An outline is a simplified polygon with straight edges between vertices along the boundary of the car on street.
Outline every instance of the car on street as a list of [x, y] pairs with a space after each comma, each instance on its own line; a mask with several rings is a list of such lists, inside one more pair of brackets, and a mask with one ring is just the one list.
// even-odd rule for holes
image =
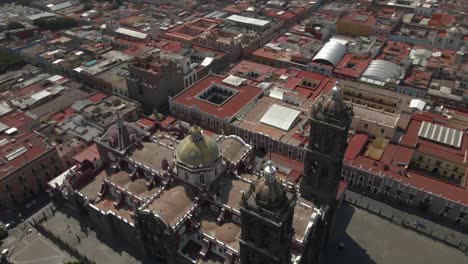
[[26, 209], [30, 209], [31, 207], [35, 205], [36, 201], [35, 200], [31, 200], [33, 201], [28, 202], [25, 206]]
[[9, 251], [9, 249], [4, 249], [1, 251], [0, 258], [0, 263], [7, 263], [7, 259]]

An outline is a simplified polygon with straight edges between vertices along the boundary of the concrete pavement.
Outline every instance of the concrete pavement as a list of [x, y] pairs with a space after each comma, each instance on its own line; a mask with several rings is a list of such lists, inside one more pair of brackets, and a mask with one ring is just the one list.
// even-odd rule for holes
[[[336, 231], [330, 242], [330, 246], [325, 257], [325, 263], [332, 264], [354, 263], [361, 264], [370, 264], [374, 263], [381, 264], [418, 264], [439, 263], [462, 264], [468, 263], [468, 257], [460, 251], [409, 230], [401, 227], [370, 213], [346, 203], [338, 211], [335, 225]], [[336, 248], [339, 243], [343, 243], [345, 248], [341, 251]]]
[[443, 239], [445, 236], [452, 241], [461, 242], [468, 246], [468, 235], [466, 234], [437, 223], [407, 212], [398, 209], [382, 202], [373, 199], [363, 195], [347, 190], [346, 193], [346, 200], [352, 199], [353, 203], [357, 202], [360, 206], [365, 207], [369, 206], [373, 211], [377, 211], [381, 210], [382, 214], [383, 214], [389, 217], [393, 216], [401, 221], [405, 221], [409, 225], [413, 225], [415, 229], [418, 225], [418, 230], [424, 231], [428, 233], [432, 230], [434, 234]]

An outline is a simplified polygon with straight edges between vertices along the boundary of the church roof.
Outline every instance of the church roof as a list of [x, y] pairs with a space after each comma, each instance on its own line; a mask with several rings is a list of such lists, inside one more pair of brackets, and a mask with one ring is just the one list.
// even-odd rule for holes
[[101, 142], [108, 142], [109, 146], [116, 149], [123, 150], [127, 148], [132, 145], [134, 141], [138, 139], [145, 134], [145, 132], [131, 124], [123, 122], [119, 123], [121, 121], [118, 121], [109, 128], [100, 139]]

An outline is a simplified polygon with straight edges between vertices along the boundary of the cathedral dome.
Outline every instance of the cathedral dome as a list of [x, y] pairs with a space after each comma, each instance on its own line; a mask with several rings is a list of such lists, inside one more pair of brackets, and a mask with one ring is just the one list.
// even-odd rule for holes
[[176, 160], [184, 164], [195, 167], [200, 166], [208, 166], [214, 163], [218, 159], [220, 155], [220, 151], [217, 144], [215, 140], [209, 137], [207, 137], [201, 134], [200, 128], [194, 126], [191, 130], [191, 135], [184, 138], [177, 147], [176, 154]]
[[[116, 125], [112, 125], [111, 127], [106, 134], [106, 139], [108, 139], [112, 142], [114, 143], [118, 142], [119, 134], [119, 130]], [[124, 144], [127, 145], [130, 143], [130, 139], [132, 136], [133, 135], [138, 135], [138, 133], [136, 129], [127, 125], [123, 127], [123, 129], [125, 133]]]
[[119, 114], [117, 113], [116, 121], [103, 135], [100, 140], [102, 142], [106, 142], [110, 147], [121, 150], [124, 150], [131, 146], [134, 142], [141, 138], [145, 133], [140, 129], [136, 127], [131, 124], [126, 123], [121, 119]]
[[259, 181], [255, 187], [255, 199], [257, 203], [264, 207], [268, 209], [273, 209], [279, 207], [283, 201], [284, 195], [283, 188], [276, 178], [276, 172], [277, 170], [272, 161], [269, 161], [264, 169], [263, 173], [264, 177], [261, 179]]

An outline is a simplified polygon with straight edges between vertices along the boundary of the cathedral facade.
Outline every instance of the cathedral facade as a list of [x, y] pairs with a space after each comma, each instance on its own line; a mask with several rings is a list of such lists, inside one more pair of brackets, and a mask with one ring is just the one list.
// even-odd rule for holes
[[353, 110], [344, 102], [338, 89], [334, 88], [330, 96], [320, 96], [316, 101], [309, 117], [310, 129], [309, 143], [306, 148], [304, 172], [300, 186], [280, 180], [277, 176], [278, 167], [269, 159], [258, 165], [254, 155], [254, 147], [237, 136], [211, 136], [195, 125], [189, 127], [179, 123], [169, 128], [160, 128], [153, 136], [130, 124], [118, 120], [96, 143], [104, 169], [96, 175], [83, 180], [83, 174], [76, 170], [69, 170], [61, 183], [53, 187], [54, 201], [59, 205], [66, 204], [85, 216], [102, 232], [107, 232], [119, 237], [141, 253], [155, 259], [156, 263], [242, 263], [249, 264], [272, 263], [319, 263], [333, 226], [334, 216], [339, 200], [338, 188], [340, 184], [341, 166]]

